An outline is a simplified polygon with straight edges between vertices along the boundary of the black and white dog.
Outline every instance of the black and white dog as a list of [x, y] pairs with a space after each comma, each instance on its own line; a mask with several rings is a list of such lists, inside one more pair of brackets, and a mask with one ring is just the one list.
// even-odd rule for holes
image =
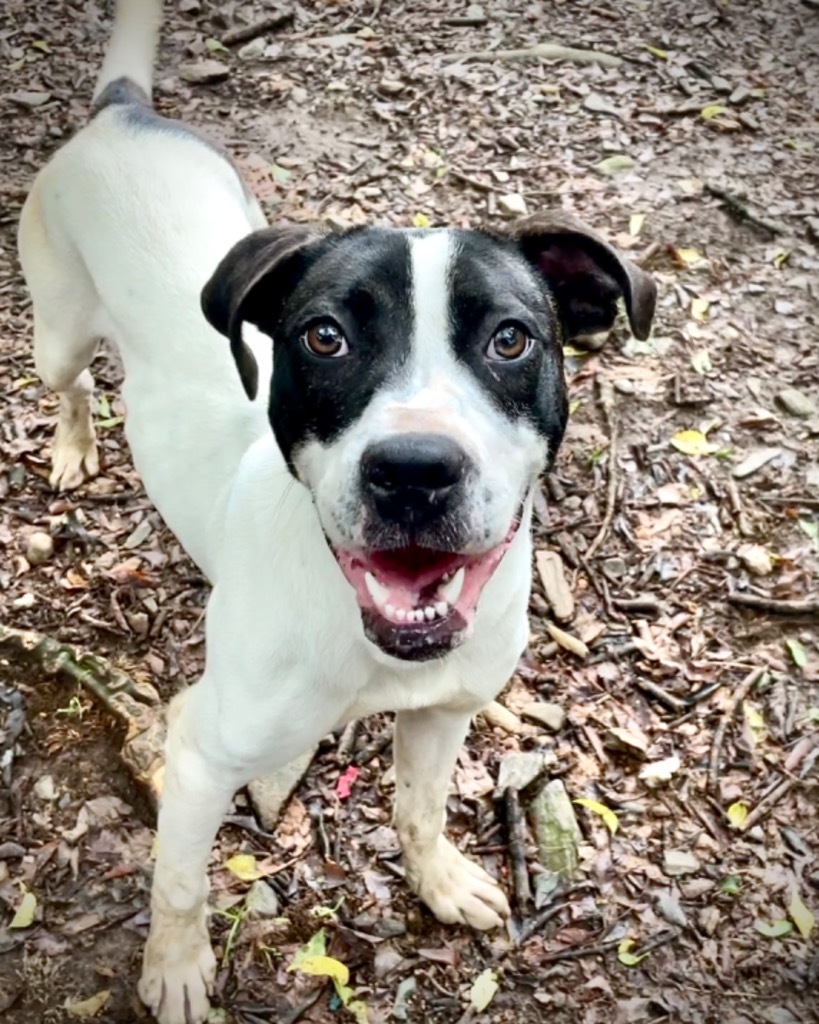
[[38, 176], [20, 219], [20, 255], [33, 300], [35, 360], [43, 380], [61, 394], [52, 480], [67, 489], [97, 472], [89, 366], [101, 336], [117, 343], [124, 363], [128, 439], [150, 498], [214, 586], [207, 610], [207, 656], [205, 676], [172, 707], [148, 942], [139, 992], [163, 1024], [204, 1022], [215, 967], [206, 925], [207, 861], [217, 828], [235, 789], [289, 761], [347, 719], [395, 710], [396, 822], [409, 884], [441, 921], [492, 929], [509, 911], [497, 883], [442, 835], [448, 780], [471, 717], [504, 687], [527, 641], [532, 491], [559, 446], [568, 413], [560, 345], [572, 337], [611, 326], [621, 296], [636, 336], [649, 334], [656, 292], [650, 279], [574, 218], [560, 212], [521, 220], [508, 231], [269, 228], [229, 160], [187, 128], [153, 113], [149, 99], [161, 0], [121, 0], [97, 92], [96, 114]]

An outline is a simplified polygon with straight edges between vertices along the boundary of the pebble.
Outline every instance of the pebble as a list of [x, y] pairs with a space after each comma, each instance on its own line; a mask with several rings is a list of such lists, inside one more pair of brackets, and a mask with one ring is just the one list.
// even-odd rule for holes
[[521, 711], [523, 716], [537, 722], [555, 732], [559, 731], [565, 723], [566, 714], [564, 708], [558, 704], [546, 702], [533, 702], [524, 706]]
[[497, 202], [499, 208], [506, 214], [510, 216], [523, 216], [528, 213], [528, 209], [525, 200], [522, 195], [515, 193], [499, 196]]
[[269, 918], [279, 916], [279, 900], [274, 890], [262, 879], [258, 879], [252, 885], [247, 894], [245, 903], [247, 911], [251, 916]]
[[7, 98], [21, 106], [26, 107], [30, 109], [40, 107], [52, 98], [52, 93], [43, 91], [18, 91], [9, 94]]
[[397, 94], [403, 91], [404, 85], [401, 81], [391, 78], [385, 77], [380, 80], [378, 88], [382, 92], [386, 94], [393, 95]]
[[737, 550], [737, 556], [749, 571], [757, 575], [769, 575], [773, 570], [773, 564], [770, 555], [766, 549], [760, 545], [754, 544], [743, 544]]
[[268, 44], [262, 35], [244, 44], [238, 51], [238, 56], [243, 59], [254, 59], [262, 56]]
[[605, 574], [611, 578], [618, 578], [623, 576], [627, 573], [628, 568], [624, 560], [616, 557], [612, 557], [604, 560], [602, 564], [602, 568]]
[[201, 9], [201, 5], [200, 0], [179, 0], [178, 10], [182, 13], [198, 13]]
[[540, 752], [527, 752], [506, 755], [501, 760], [499, 768], [497, 790], [498, 796], [508, 787], [520, 790], [525, 788], [535, 780], [546, 768], [553, 759]]
[[52, 537], [48, 534], [41, 531], [36, 531], [29, 536], [26, 548], [26, 558], [30, 565], [40, 565], [46, 562], [52, 556], [54, 549], [54, 543]]
[[293, 761], [285, 765], [273, 774], [251, 782], [247, 789], [255, 812], [263, 828], [267, 831], [274, 831], [279, 815], [283, 806], [308, 769], [315, 753], [315, 748], [309, 750]]
[[182, 80], [191, 84], [205, 84], [221, 82], [230, 76], [230, 67], [216, 60], [204, 60], [196, 63], [182, 65], [179, 69], [179, 75]]
[[798, 418], [807, 419], [815, 415], [817, 411], [816, 405], [807, 395], [795, 388], [788, 388], [777, 394], [776, 401], [789, 414]]
[[742, 479], [751, 475], [760, 469], [773, 459], [781, 454], [781, 448], [762, 448], [751, 451], [732, 471], [732, 475], [738, 479]]
[[38, 779], [33, 788], [36, 796], [41, 800], [50, 802], [56, 799], [57, 793], [53, 778], [51, 775], [45, 775]]
[[678, 849], [672, 849], [665, 852], [663, 860], [663, 870], [666, 875], [673, 877], [696, 873], [700, 868], [700, 862], [693, 854], [687, 851]]

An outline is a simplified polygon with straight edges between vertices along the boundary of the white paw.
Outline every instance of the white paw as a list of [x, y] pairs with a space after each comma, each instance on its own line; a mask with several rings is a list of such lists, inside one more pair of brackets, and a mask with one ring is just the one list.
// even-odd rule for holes
[[465, 857], [444, 837], [440, 835], [435, 852], [424, 857], [405, 856], [407, 878], [411, 887], [442, 923], [462, 923], [479, 930], [488, 930], [499, 926], [511, 915], [507, 898], [493, 878], [477, 864]]
[[90, 421], [81, 428], [77, 424], [62, 430], [62, 425], [58, 426], [53, 448], [50, 482], [52, 487], [59, 490], [70, 490], [80, 486], [83, 482], [99, 474], [99, 464], [97, 448], [93, 427]]
[[145, 950], [142, 975], [138, 987], [139, 996], [160, 1024], [202, 1024], [207, 1018], [210, 1007], [209, 995], [212, 989], [216, 971], [216, 961], [209, 942], [203, 916], [193, 925], [190, 920], [169, 922], [164, 914], [160, 914], [152, 926]]

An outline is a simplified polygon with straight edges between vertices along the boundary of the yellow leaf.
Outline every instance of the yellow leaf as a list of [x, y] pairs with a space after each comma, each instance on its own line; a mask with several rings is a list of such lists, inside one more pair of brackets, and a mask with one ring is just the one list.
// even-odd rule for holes
[[347, 985], [349, 978], [349, 969], [340, 961], [332, 957], [318, 955], [305, 957], [292, 965], [290, 969], [295, 969], [311, 975], [331, 978], [335, 982], [343, 986]]
[[470, 990], [470, 1004], [477, 1012], [481, 1012], [487, 1008], [498, 990], [497, 973], [488, 968], [477, 977]]
[[749, 814], [749, 808], [742, 801], [737, 801], [728, 807], [727, 812], [727, 816], [730, 823], [734, 828], [740, 828]]
[[714, 454], [720, 447], [708, 441], [706, 436], [699, 430], [685, 430], [677, 433], [671, 439], [672, 446], [685, 455], [694, 456]]
[[80, 1001], [72, 1001], [67, 998], [64, 1004], [64, 1008], [69, 1015], [82, 1019], [88, 1019], [97, 1016], [105, 1007], [110, 1000], [112, 993], [108, 990], [102, 990], [90, 998]]
[[572, 802], [586, 808], [601, 817], [606, 826], [613, 835], [616, 832], [619, 825], [618, 819], [615, 813], [605, 805], [592, 799], [586, 798], [577, 798]]
[[805, 905], [796, 889], [794, 887], [788, 909], [788, 913], [796, 926], [800, 934], [805, 940], [809, 940], [815, 924], [815, 916]]
[[699, 374], [704, 374], [712, 370], [712, 364], [710, 359], [710, 355], [707, 349], [698, 349], [692, 354], [691, 361], [691, 366], [693, 370]]
[[583, 402], [579, 399], [575, 399], [570, 402], [569, 411], [570, 415], [574, 415], [581, 406]]
[[725, 106], [721, 104], [712, 104], [703, 108], [701, 112], [702, 119], [710, 120], [725, 112], [726, 110]]
[[791, 250], [779, 250], [774, 256], [772, 262], [776, 269], [780, 269], [789, 258], [791, 254]]
[[707, 264], [707, 259], [695, 249], [683, 247], [684, 248], [676, 248], [674, 252], [678, 259], [685, 265], [691, 267]]
[[247, 854], [239, 854], [232, 857], [225, 863], [224, 867], [242, 881], [249, 882], [260, 879], [264, 876], [257, 866], [256, 859], [253, 855]]
[[753, 705], [746, 701], [743, 706], [743, 711], [745, 719], [756, 740], [759, 740], [766, 731], [766, 726], [764, 718], [760, 713]]
[[631, 215], [629, 222], [629, 234], [636, 237], [641, 231], [646, 219], [646, 215], [641, 213]]
[[423, 213], [419, 212], [413, 216], [412, 223], [414, 227], [425, 229], [430, 227], [430, 219]]
[[654, 56], [662, 60], [668, 60], [668, 54], [665, 50], [658, 48], [645, 44], [645, 49]]
[[694, 319], [702, 321], [706, 319], [707, 313], [710, 306], [709, 300], [702, 298], [693, 298], [691, 302], [691, 314]]
[[37, 905], [37, 900], [35, 895], [28, 891], [24, 891], [21, 901], [9, 926], [10, 929], [21, 929], [30, 927], [34, 921]]
[[566, 358], [581, 358], [588, 357], [591, 353], [588, 351], [579, 349], [571, 345], [565, 345], [563, 348], [563, 353]]
[[626, 938], [621, 941], [618, 946], [618, 960], [624, 965], [630, 967], [636, 966], [650, 954], [637, 955], [630, 952], [635, 944], [632, 939]]

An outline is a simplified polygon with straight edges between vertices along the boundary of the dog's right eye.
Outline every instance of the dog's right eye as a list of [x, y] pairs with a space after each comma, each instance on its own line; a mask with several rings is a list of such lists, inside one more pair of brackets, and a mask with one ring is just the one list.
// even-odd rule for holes
[[311, 354], [325, 358], [336, 358], [346, 355], [349, 350], [347, 341], [344, 335], [337, 325], [329, 321], [322, 321], [311, 326], [301, 337], [302, 343]]

